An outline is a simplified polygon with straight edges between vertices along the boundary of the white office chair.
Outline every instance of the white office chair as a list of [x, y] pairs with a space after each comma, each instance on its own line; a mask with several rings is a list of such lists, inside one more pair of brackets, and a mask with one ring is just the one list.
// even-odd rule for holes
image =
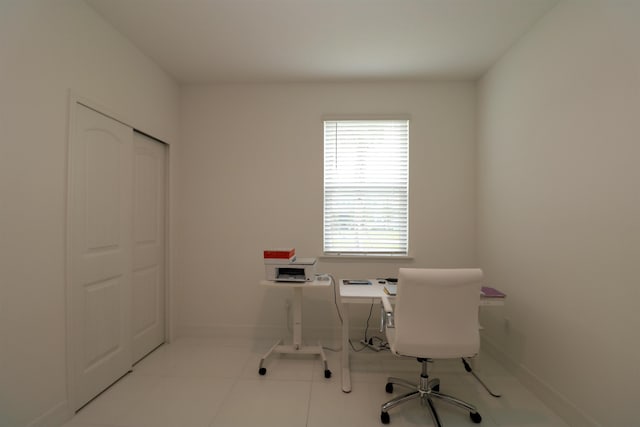
[[397, 292], [394, 309], [386, 295], [382, 300], [384, 312], [383, 317], [387, 337], [391, 351], [398, 356], [416, 357], [422, 365], [422, 371], [417, 385], [399, 378], [389, 377], [386, 386], [386, 391], [392, 394], [394, 384], [414, 389], [381, 405], [381, 422], [387, 425], [390, 421], [389, 410], [398, 405], [417, 398], [427, 405], [432, 418], [437, 427], [442, 425], [434, 406], [432, 398], [436, 398], [469, 411], [471, 420], [475, 423], [481, 423], [481, 417], [475, 406], [451, 396], [440, 392], [440, 380], [428, 378], [427, 363], [430, 359], [438, 359], [472, 357], [478, 353], [480, 344], [478, 316], [481, 283], [483, 275], [481, 269], [427, 269], [401, 268], [398, 275]]

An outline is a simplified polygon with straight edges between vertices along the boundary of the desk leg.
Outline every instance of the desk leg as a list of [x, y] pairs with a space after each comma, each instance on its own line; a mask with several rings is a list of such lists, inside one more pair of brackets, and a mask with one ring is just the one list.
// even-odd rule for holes
[[293, 302], [293, 348], [297, 350], [301, 348], [302, 342], [302, 287], [296, 287], [292, 290], [294, 291]]
[[265, 361], [272, 353], [285, 354], [303, 354], [320, 355], [323, 363], [325, 378], [330, 378], [332, 374], [328, 367], [326, 356], [320, 342], [317, 346], [306, 346], [302, 344], [302, 287], [293, 287], [293, 341], [291, 345], [284, 345], [282, 339], [277, 342], [260, 360], [258, 373], [264, 376], [268, 370], [264, 366]]
[[341, 362], [342, 368], [342, 391], [346, 393], [351, 392], [350, 363], [349, 359], [350, 359], [349, 330], [349, 304], [345, 303], [342, 303], [342, 353], [342, 358]]
[[472, 374], [477, 381], [481, 384], [490, 395], [497, 398], [502, 396], [500, 395], [502, 394], [492, 391], [486, 383], [472, 370], [475, 364], [475, 357], [470, 360], [466, 360], [465, 358], [461, 358], [466, 371]]

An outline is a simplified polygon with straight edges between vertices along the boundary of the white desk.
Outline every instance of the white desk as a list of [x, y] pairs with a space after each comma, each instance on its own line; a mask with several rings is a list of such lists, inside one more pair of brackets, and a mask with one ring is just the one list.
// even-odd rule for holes
[[259, 375], [266, 375], [266, 368], [263, 367], [264, 362], [272, 353], [289, 354], [305, 354], [320, 355], [323, 361], [325, 378], [331, 378], [331, 372], [328, 368], [326, 356], [320, 343], [315, 346], [308, 346], [303, 344], [302, 337], [302, 294], [304, 289], [315, 289], [323, 287], [327, 287], [331, 285], [331, 280], [316, 280], [312, 282], [279, 282], [262, 280], [259, 285], [271, 287], [284, 288], [288, 288], [293, 290], [293, 337], [291, 345], [285, 345], [282, 338], [261, 358], [259, 366]]
[[[349, 357], [350, 350], [349, 339], [349, 308], [350, 304], [369, 304], [379, 303], [381, 298], [384, 293], [384, 284], [380, 284], [377, 279], [369, 279], [372, 285], [345, 285], [343, 280], [339, 281], [341, 309], [343, 319], [342, 328], [342, 391], [348, 394], [351, 390], [350, 364]], [[480, 306], [495, 305], [504, 305], [504, 298], [491, 298], [481, 297], [480, 302]]]

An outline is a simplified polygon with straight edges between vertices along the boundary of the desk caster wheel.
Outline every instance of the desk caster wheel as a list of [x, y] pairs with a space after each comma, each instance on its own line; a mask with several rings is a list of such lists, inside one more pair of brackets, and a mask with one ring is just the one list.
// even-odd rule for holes
[[482, 420], [482, 419], [481, 415], [477, 412], [473, 413], [470, 413], [470, 417], [473, 422], [477, 424], [481, 422]]
[[383, 425], [384, 424], [389, 424], [390, 422], [390, 417], [388, 413], [386, 412], [381, 412], [380, 418]]
[[259, 375], [265, 375], [266, 373], [266, 368], [263, 367], [258, 369], [260, 370], [258, 371]]
[[330, 379], [332, 374], [330, 370], [326, 369], [324, 372], [324, 377], [328, 379], [329, 377]]

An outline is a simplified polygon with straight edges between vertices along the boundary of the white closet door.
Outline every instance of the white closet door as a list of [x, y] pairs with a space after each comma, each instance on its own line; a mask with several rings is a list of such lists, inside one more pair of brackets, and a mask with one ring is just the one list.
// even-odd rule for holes
[[135, 363], [165, 341], [165, 196], [166, 181], [165, 174], [166, 150], [164, 145], [141, 134], [134, 132], [134, 209], [133, 254], [132, 297], [133, 359]]
[[72, 385], [74, 410], [78, 409], [130, 370], [132, 363], [131, 328], [132, 218], [133, 129], [79, 104], [75, 104], [75, 120], [70, 141], [69, 220], [69, 254], [71, 329]]

